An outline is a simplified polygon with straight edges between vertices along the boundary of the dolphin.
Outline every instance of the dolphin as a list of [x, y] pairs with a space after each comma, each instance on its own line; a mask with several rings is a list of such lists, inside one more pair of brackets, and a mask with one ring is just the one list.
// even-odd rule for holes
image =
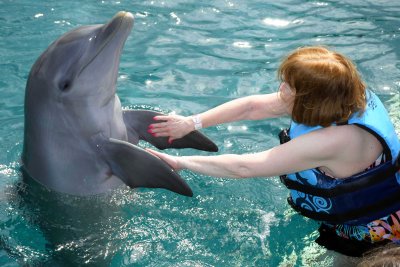
[[209, 151], [217, 151], [218, 147], [202, 133], [195, 131], [169, 145], [167, 138], [156, 138], [147, 132], [147, 127], [159, 113], [147, 110], [122, 110], [120, 100], [116, 93], [117, 76], [121, 53], [126, 40], [133, 26], [134, 16], [128, 12], [118, 12], [108, 23], [101, 25], [82, 26], [64, 34], [50, 45], [36, 61], [30, 71], [25, 92], [25, 108], [24, 141], [22, 155], [22, 171], [47, 188], [60, 192], [75, 195], [92, 195], [112, 190], [124, 184], [130, 187], [164, 188], [186, 196], [192, 196], [193, 192], [184, 180], [166, 163], [137, 145], [140, 140], [145, 140], [159, 149], [174, 148], [191, 148]]

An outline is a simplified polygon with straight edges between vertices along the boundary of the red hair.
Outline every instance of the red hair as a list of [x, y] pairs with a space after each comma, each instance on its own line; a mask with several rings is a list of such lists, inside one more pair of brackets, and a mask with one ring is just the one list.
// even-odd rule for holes
[[292, 119], [297, 122], [310, 126], [320, 125], [324, 127], [331, 125], [333, 123], [339, 123], [347, 121], [352, 114], [359, 111], [363, 112], [366, 104], [365, 85], [352, 61], [337, 52], [331, 51], [324, 47], [306, 47], [297, 49], [284, 59], [279, 68], [278, 73], [280, 80], [286, 82], [289, 86], [295, 90], [295, 95], [292, 115]]

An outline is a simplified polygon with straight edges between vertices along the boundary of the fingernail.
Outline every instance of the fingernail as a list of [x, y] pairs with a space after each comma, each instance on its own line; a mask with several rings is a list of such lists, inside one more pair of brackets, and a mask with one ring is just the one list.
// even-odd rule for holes
[[152, 124], [148, 126], [148, 129], [152, 129], [154, 126]]
[[153, 134], [152, 130], [150, 129], [148, 129], [147, 132]]
[[168, 143], [171, 144], [172, 144], [172, 141], [174, 140], [168, 140]]
[[157, 120], [157, 118], [155, 117], [153, 117], [153, 120]]

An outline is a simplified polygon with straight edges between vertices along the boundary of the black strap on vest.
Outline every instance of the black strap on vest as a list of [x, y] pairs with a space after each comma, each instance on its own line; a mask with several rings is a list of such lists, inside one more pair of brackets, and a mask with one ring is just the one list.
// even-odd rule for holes
[[361, 178], [354, 181], [337, 185], [333, 188], [323, 189], [325, 188], [318, 188], [311, 185], [302, 184], [296, 181], [288, 179], [286, 175], [280, 177], [282, 182], [287, 188], [299, 191], [304, 193], [322, 197], [330, 198], [349, 193], [354, 192], [364, 187], [368, 187], [378, 183], [382, 182], [387, 179], [392, 179], [395, 173], [400, 170], [400, 152], [394, 164], [389, 161], [379, 166], [375, 167], [374, 172]]
[[[312, 211], [298, 206], [294, 203], [291, 197], [288, 197], [287, 201], [291, 207], [302, 215], [309, 218], [319, 221], [323, 221], [328, 222], [334, 224], [340, 224], [345, 223], [349, 221], [358, 219], [362, 217], [367, 217], [370, 215], [375, 214], [392, 205], [397, 202], [398, 204], [400, 201], [400, 186], [398, 192], [391, 195], [391, 196], [367, 206], [365, 206], [356, 210], [351, 210], [344, 213], [339, 214], [325, 213]], [[397, 211], [399, 208], [397, 205], [391, 212]], [[374, 219], [379, 219], [379, 216], [376, 218]]]
[[[335, 197], [339, 195], [356, 191], [360, 188], [370, 186], [376, 183], [382, 182], [386, 179], [396, 179], [395, 173], [400, 169], [400, 152], [394, 164], [381, 171], [376, 172], [370, 176], [365, 177], [356, 181], [345, 184], [341, 184], [331, 189], [323, 189], [301, 184], [288, 179], [281, 177], [281, 181], [290, 189], [294, 189], [307, 194], [329, 198]], [[307, 217], [316, 220], [329, 222], [335, 224], [340, 224], [378, 213], [384, 209], [393, 205], [393, 203], [399, 203], [400, 201], [400, 186], [397, 186], [396, 192], [378, 202], [353, 210], [348, 211], [344, 213], [327, 213], [317, 212], [300, 207], [294, 203], [291, 197], [287, 199], [289, 204], [294, 210]], [[398, 204], [391, 212], [397, 211], [400, 207], [400, 204]]]

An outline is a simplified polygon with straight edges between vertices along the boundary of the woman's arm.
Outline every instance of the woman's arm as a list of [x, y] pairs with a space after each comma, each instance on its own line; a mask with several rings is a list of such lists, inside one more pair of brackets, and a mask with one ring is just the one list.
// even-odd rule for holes
[[267, 177], [276, 176], [284, 174], [296, 172], [307, 169], [324, 166], [329, 166], [329, 162], [334, 159], [338, 149], [335, 139], [326, 140], [320, 130], [315, 132], [302, 136], [268, 150], [252, 154], [244, 154], [240, 155], [234, 154], [229, 154], [214, 156], [189, 156], [177, 157], [150, 150], [149, 151], [168, 163], [173, 168], [177, 170], [187, 169], [210, 176], [236, 178]]
[[[200, 114], [196, 115], [202, 123], [202, 127], [204, 128], [224, 123], [243, 120], [253, 120], [277, 117], [288, 114], [288, 109], [286, 103], [281, 98], [278, 93], [270, 93], [272, 94], [258, 95], [254, 95], [233, 100], [225, 103]], [[180, 138], [192, 131], [195, 130], [195, 123], [192, 116], [187, 117], [175, 115], [168, 116], [155, 116], [155, 120], [165, 121], [166, 122], [155, 123], [150, 125], [148, 131], [157, 137], [164, 136], [169, 136], [171, 141], [174, 139]]]

